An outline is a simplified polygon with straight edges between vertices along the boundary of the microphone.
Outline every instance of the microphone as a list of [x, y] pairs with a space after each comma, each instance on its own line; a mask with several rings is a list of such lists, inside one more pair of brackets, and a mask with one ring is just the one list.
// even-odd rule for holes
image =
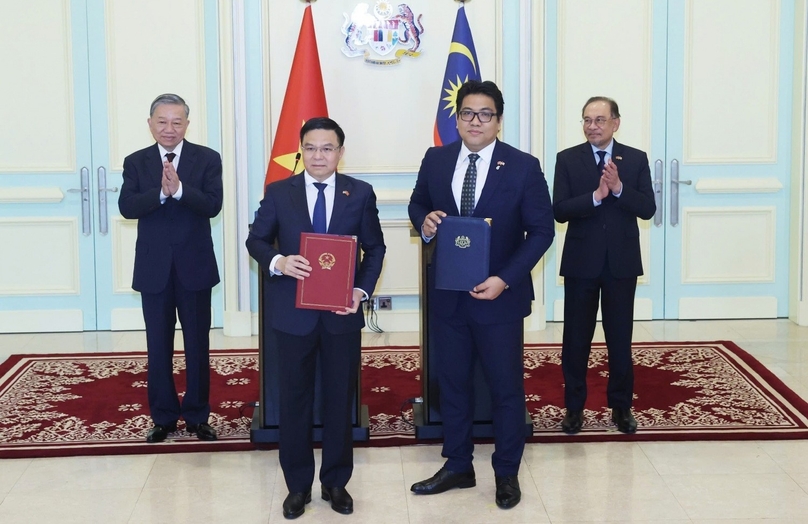
[[295, 156], [295, 162], [292, 171], [292, 175], [296, 175], [296, 168], [301, 157], [301, 153], [299, 152], [297, 152]]

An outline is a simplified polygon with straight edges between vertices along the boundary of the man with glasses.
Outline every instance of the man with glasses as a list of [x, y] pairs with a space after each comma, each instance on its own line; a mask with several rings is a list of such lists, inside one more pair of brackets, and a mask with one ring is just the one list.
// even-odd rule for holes
[[[554, 235], [552, 211], [548, 188], [538, 159], [499, 141], [497, 135], [502, 126], [504, 103], [501, 91], [493, 82], [467, 81], [458, 91], [456, 101], [457, 127], [461, 140], [442, 147], [429, 148], [423, 159], [409, 205], [409, 217], [427, 243], [440, 233], [441, 217], [464, 215], [491, 219], [490, 276], [467, 292], [436, 289], [432, 277], [429, 289], [430, 327], [436, 346], [434, 364], [438, 372], [444, 439], [442, 455], [446, 460], [442, 468], [431, 478], [415, 483], [410, 489], [417, 494], [438, 494], [453, 488], [469, 488], [475, 486], [472, 433], [474, 404], [473, 376], [475, 363], [479, 359], [491, 394], [495, 445], [492, 461], [496, 484], [495, 502], [502, 509], [514, 507], [521, 499], [518, 473], [525, 442], [525, 397], [523, 381], [523, 319], [530, 314], [534, 292], [530, 272], [551, 244]], [[432, 262], [433, 270], [442, 263], [436, 252]]]
[[561, 223], [568, 222], [560, 269], [565, 291], [562, 366], [565, 383], [566, 414], [562, 422], [562, 431], [568, 434], [578, 433], [582, 429], [587, 394], [586, 377], [592, 339], [595, 331], [599, 302], [608, 354], [609, 370], [607, 401], [612, 411], [611, 416], [619, 431], [630, 434], [636, 431], [637, 423], [631, 411], [633, 395], [633, 366], [631, 352], [634, 300], [637, 277], [643, 274], [637, 218], [649, 220], [656, 210], [647, 155], [641, 151], [616, 142], [613, 137], [620, 125], [620, 115], [617, 103], [609, 98], [598, 96], [588, 99], [582, 110], [582, 123], [587, 142], [558, 152], [554, 180], [553, 208], [555, 219]]
[[[246, 244], [249, 252], [269, 278], [273, 296], [270, 318], [279, 349], [279, 458], [289, 493], [283, 504], [283, 516], [289, 520], [301, 516], [310, 501], [315, 465], [312, 443], [312, 427], [316, 364], [319, 356], [323, 405], [322, 463], [320, 469], [321, 495], [338, 513], [351, 514], [354, 502], [345, 487], [352, 475], [353, 463], [351, 411], [360, 364], [361, 331], [365, 323], [359, 306], [374, 290], [382, 268], [385, 246], [373, 189], [368, 183], [335, 172], [344, 151], [344, 132], [334, 120], [321, 117], [307, 120], [299, 132], [305, 173], [268, 184]], [[331, 312], [295, 308], [297, 281], [309, 277], [313, 262], [300, 255], [300, 236], [303, 231], [355, 236], [364, 256], [357, 258], [352, 305], [342, 311]]]

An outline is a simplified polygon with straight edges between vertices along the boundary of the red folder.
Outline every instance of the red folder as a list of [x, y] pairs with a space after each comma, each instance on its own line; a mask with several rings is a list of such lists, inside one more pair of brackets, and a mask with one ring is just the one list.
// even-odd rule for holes
[[356, 259], [357, 241], [356, 236], [311, 233], [303, 232], [301, 236], [300, 254], [308, 260], [312, 268], [310, 276], [297, 282], [296, 308], [340, 311], [352, 305], [354, 276]]

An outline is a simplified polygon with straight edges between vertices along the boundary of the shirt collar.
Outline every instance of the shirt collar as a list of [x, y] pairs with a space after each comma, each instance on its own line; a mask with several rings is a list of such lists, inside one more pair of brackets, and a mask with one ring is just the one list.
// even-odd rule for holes
[[612, 138], [609, 144], [606, 148], [602, 149], [600, 149], [595, 146], [591, 144], [590, 145], [594, 154], [597, 154], [598, 151], [606, 151], [608, 157], [613, 157], [612, 153], [614, 144], [614, 139]]
[[[490, 164], [490, 163], [497, 140], [494, 140], [493, 142], [481, 150], [476, 152], [480, 157], [480, 159]], [[459, 156], [459, 163], [465, 162], [468, 158], [468, 155], [472, 153], [465, 144], [466, 143], [461, 142], [461, 148]]]
[[[319, 183], [318, 180], [311, 176], [305, 169], [303, 173], [304, 177], [305, 183], [308, 187], [315, 183]], [[334, 186], [335, 184], [336, 173], [332, 173], [329, 177], [322, 182], [327, 185]]]
[[[184, 143], [184, 138], [174, 149], [172, 152], [178, 157], [181, 155], [182, 148]], [[165, 159], [165, 156], [169, 151], [162, 146], [162, 145], [158, 143], [158, 148], [160, 155], [161, 159]]]

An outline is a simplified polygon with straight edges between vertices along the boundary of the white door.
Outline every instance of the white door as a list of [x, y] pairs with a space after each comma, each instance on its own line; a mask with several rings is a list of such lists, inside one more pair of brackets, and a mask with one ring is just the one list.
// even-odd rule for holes
[[[123, 159], [128, 154], [153, 143], [146, 124], [150, 102], [158, 94], [171, 91], [182, 95], [192, 108], [188, 140], [203, 144], [218, 142], [218, 59], [215, 46], [205, 46], [206, 39], [216, 42], [216, 2], [173, 1], [170, 19], [183, 19], [183, 24], [173, 24], [154, 15], [166, 11], [164, 2], [153, 0], [134, 2], [105, 2], [101, 0], [42, 0], [35, 2], [4, 2], [0, 8], [0, 69], [6, 72], [0, 87], [0, 108], [6, 122], [0, 131], [0, 279], [0, 332], [25, 332], [139, 329], [143, 327], [139, 296], [131, 288], [136, 222], [120, 218], [117, 206]], [[219, 285], [214, 291], [214, 325], [222, 325], [223, 297]], [[221, 221], [214, 220], [216, 253], [221, 254]]]
[[[556, 151], [585, 141], [579, 124], [582, 104], [593, 94], [614, 97], [620, 105], [622, 123], [615, 140], [647, 151], [658, 192], [658, 215], [652, 221], [640, 221], [644, 274], [638, 281], [635, 315], [636, 319], [762, 318], [785, 317], [788, 312], [788, 207], [791, 89], [791, 59], [793, 51], [793, 1], [768, 0], [623, 0], [619, 2], [562, 1], [547, 2], [547, 70], [555, 72], [555, 81], [548, 74], [547, 119], [554, 118], [558, 128], [547, 131], [547, 176], [551, 182]], [[551, 268], [547, 290], [553, 320], [563, 320], [563, 282], [557, 273], [566, 227], [559, 225], [556, 245], [548, 261]]]

